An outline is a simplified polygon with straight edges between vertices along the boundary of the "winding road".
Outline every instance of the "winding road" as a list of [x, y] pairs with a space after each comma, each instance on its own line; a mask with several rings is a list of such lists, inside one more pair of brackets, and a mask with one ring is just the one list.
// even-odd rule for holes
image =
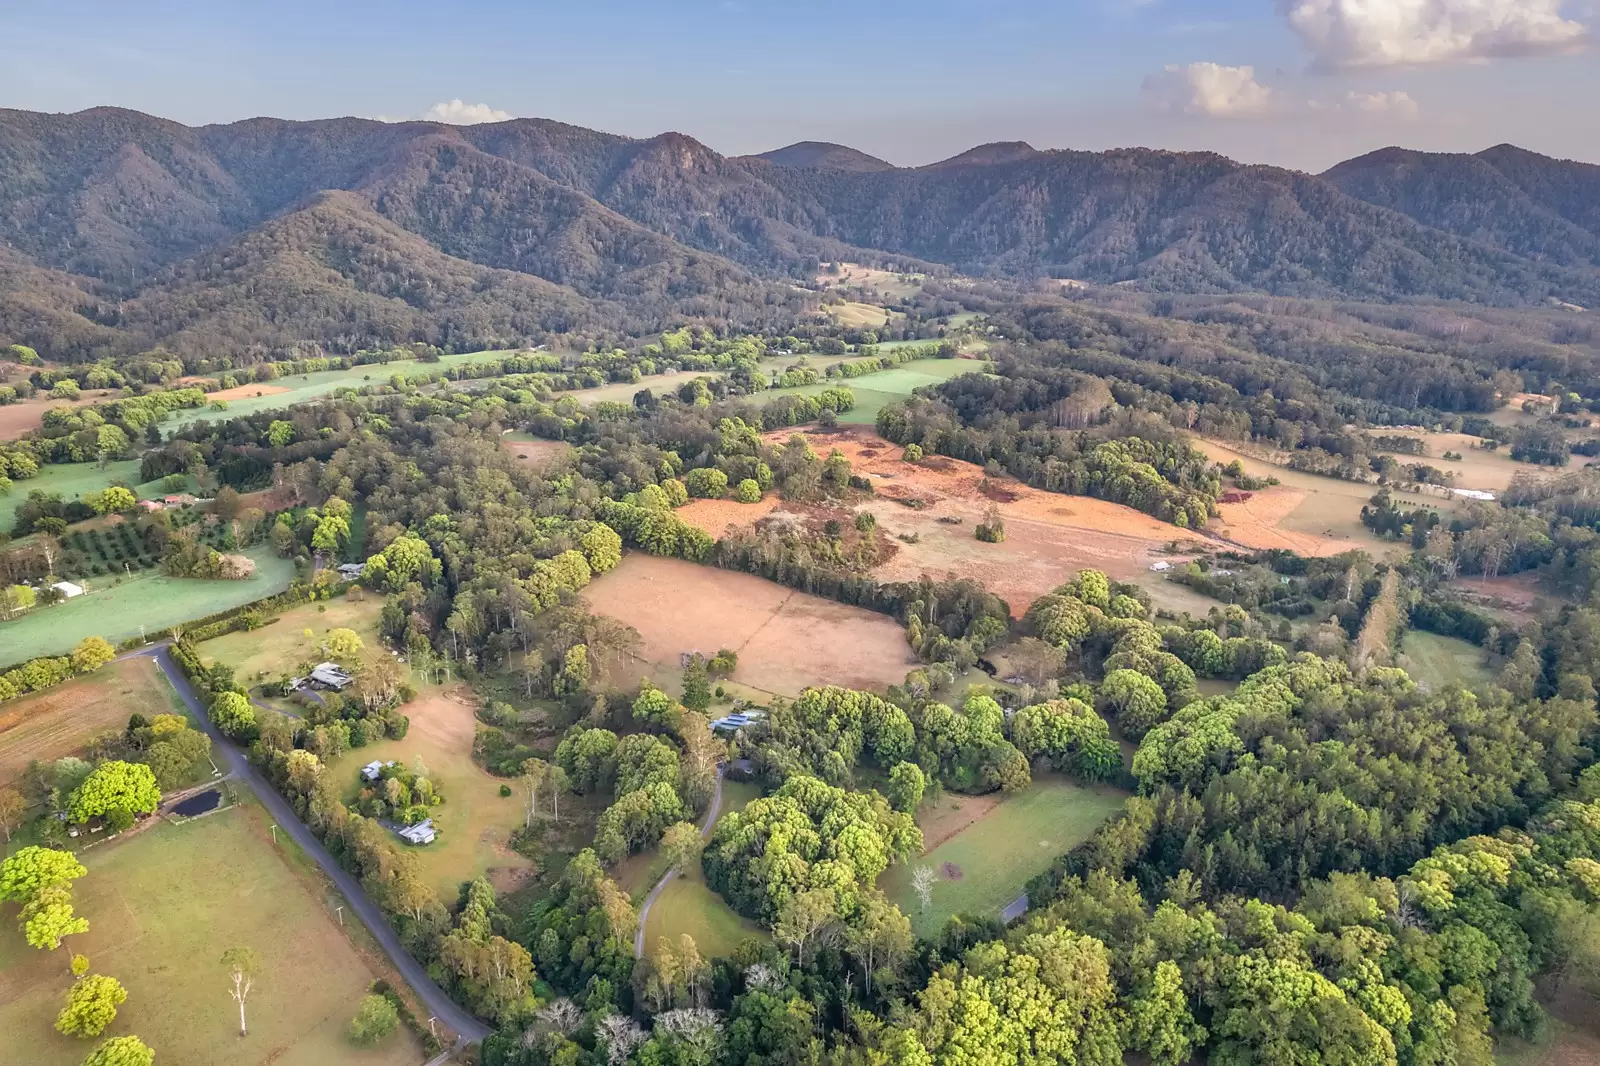
[[[231, 741], [224, 737], [205, 714], [205, 708], [183, 673], [174, 665], [165, 643], [136, 651], [133, 655], [151, 657], [208, 735], [227, 775], [248, 785], [277, 824], [317, 863], [346, 899], [350, 910], [361, 920], [430, 1013], [460, 1036], [462, 1042], [480, 1042], [495, 1030], [454, 1002], [428, 975], [424, 967], [406, 951], [384, 915], [349, 872], [341, 868], [284, 799]], [[718, 804], [721, 780], [718, 776]]]
[[[677, 874], [676, 867], [667, 870], [645, 899], [640, 909], [634, 941], [635, 959], [643, 959], [645, 950], [645, 932], [648, 913], [660, 894]], [[702, 828], [702, 839], [708, 839], [720, 814], [723, 796], [724, 767], [720, 764], [717, 768], [715, 791]]]

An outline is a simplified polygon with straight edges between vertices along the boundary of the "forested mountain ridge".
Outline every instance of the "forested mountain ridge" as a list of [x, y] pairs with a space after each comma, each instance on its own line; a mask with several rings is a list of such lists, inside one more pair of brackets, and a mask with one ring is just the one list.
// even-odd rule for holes
[[[808, 299], [791, 284], [831, 259], [942, 265], [973, 274], [1049, 275], [1164, 292], [1261, 292], [1311, 298], [1454, 299], [1497, 304], [1600, 303], [1600, 170], [1503, 147], [1472, 158], [1386, 153], [1354, 161], [1319, 177], [1199, 153], [1038, 151], [1020, 142], [980, 146], [929, 168], [899, 169], [837, 145], [803, 143], [762, 156], [727, 158], [680, 132], [639, 140], [531, 118], [469, 127], [347, 118], [302, 122], [263, 118], [199, 129], [112, 107], [63, 116], [0, 110], [0, 333], [70, 359], [164, 345], [238, 343], [238, 329], [204, 332], [218, 318], [276, 322], [269, 343], [385, 344], [399, 328], [422, 340], [463, 344], [529, 340], [514, 324], [535, 321], [637, 334], [699, 314], [742, 329], [801, 313]], [[297, 216], [285, 229], [322, 250], [291, 259], [239, 259], [276, 241], [248, 238]], [[442, 295], [483, 269], [516, 272], [567, 291], [498, 280], [475, 291], [472, 310]], [[418, 243], [407, 255], [335, 256], [359, 230], [380, 245]], [[319, 296], [286, 320], [266, 304], [296, 284]]]
[[1600, 166], [1548, 158], [1507, 144], [1474, 155], [1431, 153], [1389, 148], [1339, 164], [1321, 176], [1348, 194], [1403, 213], [1424, 224], [1535, 259], [1586, 267], [1600, 266]]

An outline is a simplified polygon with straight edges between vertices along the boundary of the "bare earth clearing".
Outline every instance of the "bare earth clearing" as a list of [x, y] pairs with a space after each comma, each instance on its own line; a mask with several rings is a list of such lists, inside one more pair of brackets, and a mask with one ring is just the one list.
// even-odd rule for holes
[[292, 391], [287, 387], [263, 383], [254, 383], [208, 393], [207, 402], [228, 402], [237, 400], [283, 394]]
[[571, 446], [561, 441], [546, 440], [509, 434], [502, 438], [502, 443], [509, 452], [517, 457], [526, 461], [535, 471], [541, 471], [555, 458], [565, 454], [571, 450]]
[[18, 439], [41, 426], [43, 414], [51, 407], [71, 407], [86, 406], [113, 398], [117, 394], [112, 390], [84, 391], [77, 401], [68, 401], [41, 396], [11, 404], [0, 405], [0, 440], [11, 440]]
[[678, 679], [680, 654], [697, 650], [709, 656], [724, 646], [739, 652], [739, 665], [731, 680], [767, 693], [793, 696], [810, 685], [834, 684], [877, 691], [899, 682], [915, 664], [900, 627], [890, 617], [795, 591], [757, 577], [634, 552], [615, 569], [592, 582], [584, 594], [595, 611], [631, 624], [642, 635], [642, 661], [623, 671], [622, 683], [645, 675], [665, 685]]
[[[862, 503], [856, 510], [871, 510], [899, 550], [872, 573], [881, 581], [909, 581], [925, 574], [935, 578], [973, 577], [1007, 601], [1014, 615], [1020, 616], [1032, 602], [1086, 567], [1099, 569], [1119, 580], [1153, 583], [1149, 569], [1155, 559], [1171, 559], [1164, 547], [1175, 541], [1199, 544], [1191, 534], [1131, 508], [1089, 497], [1064, 495], [1035, 489], [1007, 477], [988, 479], [977, 465], [935, 455], [913, 465], [902, 460], [902, 449], [868, 432], [810, 430], [804, 434], [819, 456], [837, 448], [851, 460], [853, 472], [871, 479], [879, 499]], [[991, 506], [1006, 520], [1006, 540], [997, 545], [977, 541], [973, 529]], [[783, 431], [768, 438], [781, 443], [791, 431]], [[897, 539], [902, 535], [918, 537], [916, 544]], [[959, 525], [939, 519], [960, 519]]]

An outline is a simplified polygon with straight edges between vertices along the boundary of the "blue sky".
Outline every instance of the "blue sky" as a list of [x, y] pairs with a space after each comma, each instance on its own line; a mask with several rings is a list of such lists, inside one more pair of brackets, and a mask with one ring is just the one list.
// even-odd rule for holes
[[0, 36], [8, 59], [0, 68], [0, 106], [59, 112], [112, 103], [199, 125], [267, 114], [285, 117], [540, 116], [637, 136], [678, 129], [730, 154], [764, 150], [801, 139], [838, 140], [905, 165], [929, 162], [985, 141], [1023, 139], [1039, 147], [1102, 148], [1131, 145], [1220, 151], [1240, 159], [1319, 169], [1350, 155], [1395, 143], [1437, 150], [1475, 150], [1507, 140], [1541, 151], [1600, 162], [1600, 64], [1588, 38], [1600, 0], [966, 0], [705, 0], [421, 3], [416, 0], [237, 3], [188, 0], [52, 0], [0, 6]]

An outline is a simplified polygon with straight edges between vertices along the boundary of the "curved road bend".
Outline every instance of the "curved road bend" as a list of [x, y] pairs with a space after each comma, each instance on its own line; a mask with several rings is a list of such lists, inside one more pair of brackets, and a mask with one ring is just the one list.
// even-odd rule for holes
[[459, 1034], [465, 1042], [480, 1042], [495, 1030], [452, 1001], [402, 945], [394, 929], [352, 875], [340, 867], [285, 800], [236, 747], [211, 723], [202, 703], [183, 674], [172, 661], [165, 643], [135, 653], [152, 657], [213, 742], [213, 749], [225, 764], [225, 772], [248, 785], [277, 824], [320, 866], [346, 899], [351, 910], [359, 917], [424, 1005], [438, 1020]]
[[[640, 959], [644, 958], [646, 920], [650, 909], [664, 889], [677, 874], [676, 867], [667, 870], [645, 899], [639, 912], [634, 942], [635, 958]], [[717, 771], [715, 792], [707, 813], [705, 823], [702, 829], [702, 838], [707, 840], [718, 819], [723, 796], [724, 767], [719, 764]]]

